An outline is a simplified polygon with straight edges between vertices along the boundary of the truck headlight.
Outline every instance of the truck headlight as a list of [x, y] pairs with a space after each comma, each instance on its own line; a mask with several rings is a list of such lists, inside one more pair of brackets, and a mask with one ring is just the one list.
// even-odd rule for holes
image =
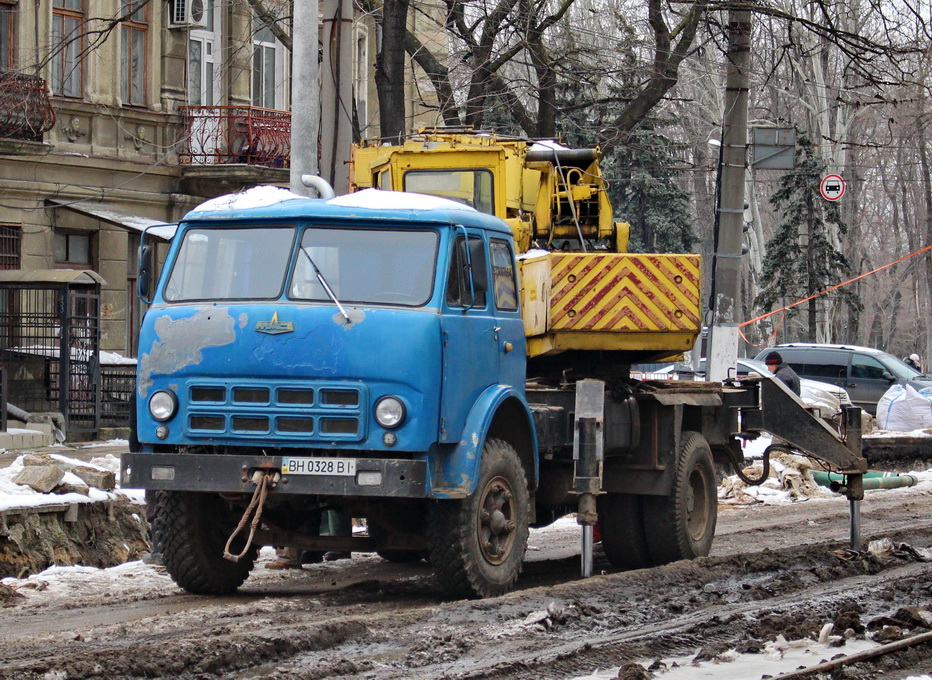
[[173, 391], [161, 390], [154, 393], [149, 401], [149, 411], [153, 418], [162, 422], [170, 420], [176, 414], [178, 406], [177, 398]]
[[396, 428], [404, 422], [406, 415], [406, 410], [404, 405], [398, 398], [391, 396], [387, 396], [382, 398], [376, 403], [375, 410], [375, 418], [380, 425], [386, 428]]

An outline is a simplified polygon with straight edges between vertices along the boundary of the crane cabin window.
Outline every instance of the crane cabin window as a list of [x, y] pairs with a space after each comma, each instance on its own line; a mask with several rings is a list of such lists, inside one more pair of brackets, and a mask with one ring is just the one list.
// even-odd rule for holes
[[450, 199], [469, 206], [487, 214], [494, 214], [493, 187], [492, 174], [489, 170], [479, 169], [444, 169], [442, 170], [409, 170], [404, 175], [404, 191], [421, 193]]

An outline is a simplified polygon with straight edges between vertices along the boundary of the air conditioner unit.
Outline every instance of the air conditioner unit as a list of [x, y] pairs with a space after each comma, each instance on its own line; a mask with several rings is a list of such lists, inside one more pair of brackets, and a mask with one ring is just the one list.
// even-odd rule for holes
[[203, 0], [173, 0], [170, 7], [171, 15], [171, 19], [170, 23], [172, 27], [205, 27], [207, 18], [205, 13]]

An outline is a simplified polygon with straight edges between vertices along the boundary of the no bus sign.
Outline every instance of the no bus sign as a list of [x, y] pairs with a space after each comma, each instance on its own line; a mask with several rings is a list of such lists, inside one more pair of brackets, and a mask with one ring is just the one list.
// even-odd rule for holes
[[831, 174], [824, 177], [821, 182], [820, 189], [821, 196], [826, 200], [831, 201], [837, 201], [844, 195], [846, 188], [846, 183], [840, 175], [835, 174]]

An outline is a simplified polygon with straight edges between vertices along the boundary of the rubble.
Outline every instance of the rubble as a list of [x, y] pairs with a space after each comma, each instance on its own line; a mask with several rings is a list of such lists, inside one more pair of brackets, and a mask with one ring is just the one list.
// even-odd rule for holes
[[[79, 493], [86, 496], [92, 487], [105, 491], [113, 491], [116, 487], [116, 480], [114, 472], [100, 468], [77, 464], [62, 457], [51, 454], [42, 454], [30, 453], [21, 457], [23, 468], [12, 480], [16, 484], [27, 486], [40, 493]], [[66, 479], [69, 474], [77, 479]]]

